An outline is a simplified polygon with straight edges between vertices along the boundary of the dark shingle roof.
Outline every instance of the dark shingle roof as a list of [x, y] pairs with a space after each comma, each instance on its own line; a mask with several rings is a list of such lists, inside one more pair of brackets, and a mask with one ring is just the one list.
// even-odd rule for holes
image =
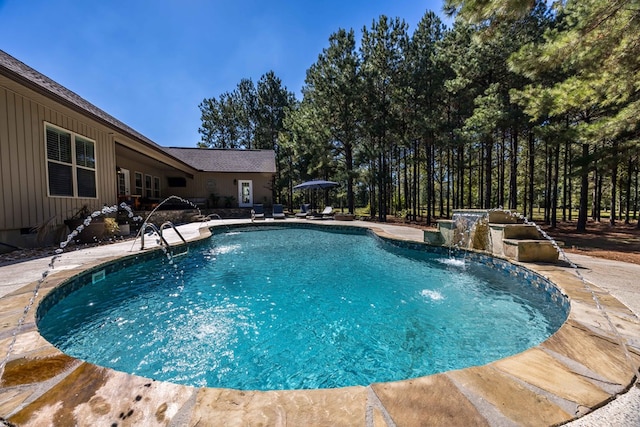
[[79, 110], [89, 115], [111, 127], [142, 142], [153, 146], [156, 148], [161, 148], [160, 146], [146, 137], [68, 89], [23, 63], [0, 49], [0, 73], [4, 74], [13, 79], [64, 104], [73, 109]]
[[206, 172], [251, 172], [272, 173], [276, 173], [275, 154], [273, 150], [240, 150], [196, 148], [169, 147], [165, 149], [168, 153], [199, 170]]

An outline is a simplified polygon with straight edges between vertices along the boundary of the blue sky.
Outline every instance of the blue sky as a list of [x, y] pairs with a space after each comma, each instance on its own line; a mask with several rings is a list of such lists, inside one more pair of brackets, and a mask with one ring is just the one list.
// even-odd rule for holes
[[287, 88], [300, 99], [306, 71], [328, 44], [329, 36], [340, 28], [354, 29], [359, 40], [362, 27], [368, 27], [381, 15], [405, 19], [411, 34], [426, 10], [432, 10], [442, 17], [443, 0], [271, 0], [153, 0], [0, 0], [0, 49], [54, 80], [161, 145], [194, 147], [199, 140], [200, 112], [197, 105], [205, 98], [217, 97], [224, 92], [234, 90], [242, 78], [251, 78], [255, 84], [264, 73], [273, 70]]

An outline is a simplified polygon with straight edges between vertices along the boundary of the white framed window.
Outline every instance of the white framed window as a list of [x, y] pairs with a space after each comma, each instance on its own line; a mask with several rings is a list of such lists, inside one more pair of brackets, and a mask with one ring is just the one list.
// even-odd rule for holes
[[152, 180], [152, 176], [150, 175], [145, 175], [145, 197], [147, 198], [151, 198], [153, 197]]
[[97, 168], [95, 148], [95, 141], [45, 122], [45, 144], [47, 159], [47, 171], [48, 193], [50, 197], [68, 197], [97, 198]]
[[160, 178], [155, 176], [153, 178], [153, 197], [156, 199], [160, 199]]
[[134, 172], [135, 180], [135, 189], [134, 187], [135, 193], [133, 194], [141, 196], [143, 195], [143, 174], [140, 172]]

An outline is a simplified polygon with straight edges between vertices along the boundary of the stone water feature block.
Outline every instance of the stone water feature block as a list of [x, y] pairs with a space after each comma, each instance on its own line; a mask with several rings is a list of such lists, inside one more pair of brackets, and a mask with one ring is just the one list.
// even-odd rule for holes
[[[442, 240], [442, 246], [452, 246], [460, 242], [462, 236], [456, 236], [456, 231], [457, 231], [455, 222], [452, 220], [437, 220], [437, 232], [440, 233]], [[426, 234], [425, 236], [425, 242], [426, 240]], [[455, 240], [457, 237], [457, 241]]]
[[481, 250], [485, 251], [490, 249], [489, 220], [492, 211], [480, 209], [469, 209], [465, 210], [454, 210], [452, 219], [454, 222], [454, 228], [455, 238], [453, 243], [464, 248]]
[[488, 222], [492, 224], [516, 224], [522, 222], [519, 219], [507, 212], [498, 210], [499, 211], [488, 211]]
[[532, 224], [502, 224], [503, 234], [503, 238], [508, 239], [540, 239], [541, 237], [538, 230], [536, 226]]
[[501, 256], [505, 255], [504, 250], [503, 239], [509, 239], [538, 240], [542, 238], [539, 233], [535, 225], [529, 224], [516, 224], [490, 223], [490, 231], [492, 246], [491, 250], [494, 255]]
[[550, 241], [546, 240], [518, 239], [503, 239], [503, 246], [504, 256], [511, 259], [522, 262], [542, 262], [557, 263], [559, 254], [557, 250]]
[[[488, 211], [480, 210], [471, 210], [459, 211], [455, 210], [453, 215], [458, 215], [458, 220], [437, 220], [437, 229], [442, 237], [442, 246], [461, 246], [467, 249], [472, 249], [487, 250], [489, 245], [489, 230], [486, 221], [481, 221], [485, 216]], [[425, 233], [425, 242], [427, 237]]]
[[468, 248], [486, 251], [490, 251], [491, 249], [490, 234], [489, 223], [481, 221], [477, 221], [470, 232]]
[[435, 246], [442, 246], [444, 243], [444, 238], [442, 234], [439, 230], [424, 230], [424, 242], [425, 242], [430, 245]]
[[469, 218], [473, 217], [480, 218], [484, 218], [486, 217], [489, 223], [502, 224], [514, 224], [522, 222], [522, 221], [508, 212], [500, 210], [472, 209], [453, 209], [453, 216], [465, 217]]

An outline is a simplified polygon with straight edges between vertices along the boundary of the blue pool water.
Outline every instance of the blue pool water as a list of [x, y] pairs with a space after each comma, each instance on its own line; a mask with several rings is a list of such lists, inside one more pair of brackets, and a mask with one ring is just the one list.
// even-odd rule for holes
[[64, 353], [96, 364], [155, 379], [191, 385], [255, 390], [328, 388], [404, 379], [481, 364], [520, 352], [543, 341], [560, 327], [567, 314], [525, 281], [479, 264], [465, 266], [442, 255], [395, 247], [369, 235], [332, 233], [309, 229], [263, 229], [259, 231], [238, 230], [215, 235], [205, 243], [192, 247], [189, 255], [176, 261], [178, 269], [161, 259], [150, 260], [107, 275], [105, 280], [83, 286], [50, 308], [38, 324], [41, 334]]

